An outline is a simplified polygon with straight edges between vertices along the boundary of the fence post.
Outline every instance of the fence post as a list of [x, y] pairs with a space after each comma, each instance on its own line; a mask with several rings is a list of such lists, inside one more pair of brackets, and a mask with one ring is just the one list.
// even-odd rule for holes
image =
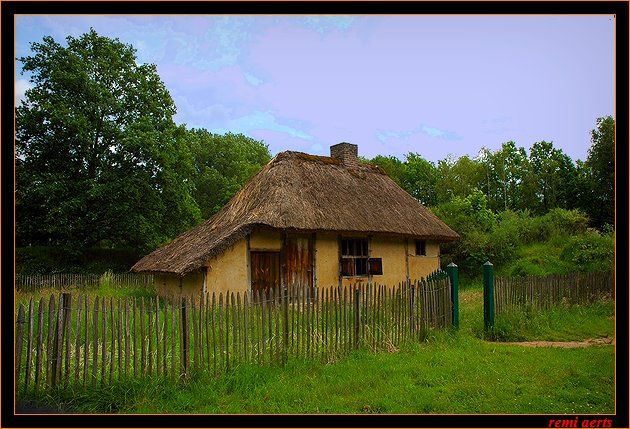
[[455, 329], [459, 329], [460, 325], [459, 320], [459, 302], [458, 291], [459, 287], [458, 270], [458, 266], [452, 262], [448, 265], [446, 270], [450, 279], [451, 287], [452, 314], [452, 325]]
[[356, 288], [354, 292], [355, 292], [354, 313], [354, 334], [355, 336], [354, 341], [354, 345], [355, 349], [358, 349], [360, 332], [360, 311], [361, 305], [360, 301], [361, 293], [360, 288]]
[[284, 287], [281, 291], [281, 299], [283, 318], [283, 327], [284, 331], [283, 336], [283, 365], [287, 362], [288, 357], [289, 331], [288, 304], [289, 296], [288, 287]]
[[15, 355], [15, 381], [14, 379], [15, 387], [19, 385], [18, 381], [19, 381], [20, 370], [23, 347], [23, 339], [25, 323], [25, 312], [24, 308], [22, 304], [19, 305], [17, 320], [16, 321], [16, 332]]
[[494, 287], [493, 264], [488, 260], [483, 266], [484, 290], [484, 323], [486, 330], [494, 326]]
[[189, 343], [189, 335], [188, 312], [188, 298], [184, 295], [180, 295], [181, 304], [181, 326], [181, 373], [184, 379], [187, 379], [189, 371], [189, 349], [188, 351]]

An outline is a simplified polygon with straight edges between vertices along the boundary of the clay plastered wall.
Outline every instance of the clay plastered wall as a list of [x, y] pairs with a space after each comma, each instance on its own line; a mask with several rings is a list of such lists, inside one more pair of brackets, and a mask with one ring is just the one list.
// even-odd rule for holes
[[241, 291], [239, 292], [249, 291], [249, 278], [247, 258], [247, 244], [246, 239], [241, 239], [222, 253], [211, 259], [207, 264], [208, 270], [206, 283], [208, 293], [216, 293], [229, 291], [232, 292]]
[[427, 241], [426, 246], [426, 256], [415, 255], [415, 242], [410, 239], [409, 250], [409, 275], [411, 280], [418, 280], [424, 277], [440, 268], [440, 262], [439, 251], [440, 253], [439, 243], [435, 242]]
[[[397, 285], [407, 280], [407, 269], [406, 252], [415, 253], [415, 242], [412, 241], [406, 250], [406, 240], [402, 238], [372, 237], [370, 244], [370, 257], [377, 258], [382, 258], [383, 266], [383, 275], [372, 275], [372, 282], [389, 286]], [[326, 234], [318, 233], [316, 240], [316, 255], [317, 287], [324, 287], [339, 285], [339, 243], [337, 234]], [[426, 256], [413, 262], [415, 271], [428, 269], [427, 274], [435, 270], [437, 259]], [[355, 278], [342, 278], [342, 286], [349, 286], [359, 283], [367, 283], [368, 277], [357, 277]], [[427, 253], [436, 252], [439, 247], [430, 246], [427, 242]], [[410, 255], [410, 263], [412, 258]]]
[[280, 233], [272, 231], [253, 231], [250, 237], [250, 250], [259, 250], [280, 251], [282, 246], [282, 238]]
[[407, 277], [407, 272], [405, 248], [406, 242], [404, 238], [393, 238], [375, 237], [371, 239], [370, 257], [375, 258], [382, 258], [383, 268], [383, 275], [372, 275], [372, 282], [376, 284], [391, 286], [396, 286], [400, 283], [406, 281]]
[[156, 274], [154, 277], [154, 281], [157, 294], [161, 296], [170, 296], [182, 294], [184, 295], [195, 296], [201, 293], [202, 289], [202, 276], [201, 272], [193, 272], [183, 277], [167, 274]]
[[338, 286], [339, 282], [339, 250], [338, 239], [336, 234], [317, 233], [315, 244], [316, 286], [320, 288], [326, 288], [332, 286]]

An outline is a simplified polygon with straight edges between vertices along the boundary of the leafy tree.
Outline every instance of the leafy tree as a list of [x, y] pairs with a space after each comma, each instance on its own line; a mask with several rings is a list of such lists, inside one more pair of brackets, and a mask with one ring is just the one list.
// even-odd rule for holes
[[493, 256], [493, 244], [491, 238], [492, 231], [496, 222], [496, 216], [488, 207], [486, 195], [479, 189], [474, 189], [472, 193], [464, 197], [456, 196], [452, 200], [440, 204], [434, 208], [435, 214], [460, 235], [460, 240], [442, 245], [442, 251], [447, 254], [464, 270], [471, 272], [479, 267], [487, 260]]
[[595, 191], [595, 187], [591, 171], [582, 160], [577, 160], [576, 162], [574, 175], [570, 178], [569, 186], [572, 195], [568, 202], [567, 209], [579, 209], [590, 217], [592, 217], [593, 203], [593, 195]]
[[184, 139], [183, 128], [175, 126], [172, 117], [176, 110], [172, 99], [152, 64], [136, 64], [135, 48], [120, 41], [100, 36], [92, 29], [78, 38], [66, 37], [66, 48], [47, 35], [41, 43], [31, 43], [32, 55], [18, 59], [33, 85], [16, 110], [16, 224], [18, 245], [33, 244], [61, 245], [70, 248], [91, 246], [153, 248], [200, 221], [199, 210], [191, 195], [192, 160]]
[[244, 135], [228, 133], [224, 135], [213, 134], [204, 129], [191, 129], [187, 137], [189, 146], [193, 157], [194, 171], [192, 178], [195, 190], [193, 196], [200, 209], [203, 219], [208, 218], [218, 211], [241, 188], [245, 182], [263, 167], [271, 158], [267, 145]]
[[450, 154], [443, 160], [438, 161], [437, 168], [436, 194], [438, 203], [449, 201], [456, 196], [464, 198], [472, 193], [477, 189], [482, 189], [486, 177], [486, 173], [483, 164], [479, 161], [471, 158], [466, 155], [455, 159]]
[[530, 150], [530, 171], [537, 179], [537, 183], [538, 207], [532, 207], [539, 213], [544, 213], [553, 208], [560, 207], [569, 207], [572, 196], [572, 191], [569, 187], [572, 178], [575, 174], [575, 167], [572, 160], [560, 149], [555, 149], [552, 142], [541, 141], [533, 144]]
[[595, 225], [601, 227], [606, 224], [614, 225], [615, 201], [615, 120], [610, 116], [597, 119], [597, 127], [591, 133], [592, 146], [589, 151], [585, 166], [589, 169], [592, 179], [593, 191], [591, 195], [591, 209], [589, 212]]
[[438, 177], [436, 168], [433, 163], [422, 158], [418, 153], [410, 153], [406, 154], [404, 176], [402, 182], [402, 186], [413, 196], [425, 206], [434, 206], [437, 202], [437, 195], [436, 190]]
[[524, 148], [517, 148], [513, 140], [502, 144], [501, 149], [493, 153], [486, 149], [480, 153], [482, 159], [486, 170], [487, 192], [490, 206], [495, 210], [506, 210], [510, 209], [515, 210], [521, 208], [524, 197], [522, 185], [524, 181], [524, 175], [529, 168], [527, 154]]
[[399, 186], [404, 187], [403, 183], [405, 179], [406, 173], [406, 165], [400, 160], [394, 156], [388, 156], [378, 155], [370, 160], [366, 160], [366, 163], [372, 164], [382, 168], [389, 177], [396, 182]]

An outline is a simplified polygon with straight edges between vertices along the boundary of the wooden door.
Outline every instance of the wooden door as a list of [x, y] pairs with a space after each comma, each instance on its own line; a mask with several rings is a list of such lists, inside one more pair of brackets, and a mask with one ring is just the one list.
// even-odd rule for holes
[[285, 241], [284, 252], [284, 278], [290, 295], [295, 297], [304, 296], [313, 297], [313, 291], [314, 276], [313, 267], [313, 240], [311, 236], [288, 236]]
[[279, 290], [280, 286], [280, 252], [276, 251], [250, 251], [252, 292], [256, 298], [258, 292], [263, 293], [267, 293], [272, 289]]

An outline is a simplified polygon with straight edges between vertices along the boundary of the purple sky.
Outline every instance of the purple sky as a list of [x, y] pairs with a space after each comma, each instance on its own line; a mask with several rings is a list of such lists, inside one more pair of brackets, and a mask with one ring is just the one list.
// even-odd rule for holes
[[[591, 143], [590, 134], [598, 117], [615, 114], [615, 88], [614, 61], [615, 19], [609, 15], [535, 15], [515, 16], [451, 15], [245, 16], [231, 15], [201, 16], [32, 16], [16, 16], [16, 57], [30, 55], [29, 42], [40, 42], [47, 34], [63, 45], [67, 35], [78, 37], [93, 27], [99, 35], [116, 38], [137, 48], [138, 62], [154, 63], [177, 107], [176, 123], [217, 133], [242, 133], [268, 144], [272, 155], [284, 150], [296, 150], [314, 154], [329, 155], [329, 146], [344, 141], [358, 144], [361, 156], [392, 155], [402, 160], [407, 152], [415, 152], [434, 163], [448, 156], [476, 156], [482, 147], [495, 150], [508, 140], [528, 149], [539, 140], [551, 141], [573, 159], [585, 160]], [[17, 62], [16, 94], [19, 99], [29, 84]]]

